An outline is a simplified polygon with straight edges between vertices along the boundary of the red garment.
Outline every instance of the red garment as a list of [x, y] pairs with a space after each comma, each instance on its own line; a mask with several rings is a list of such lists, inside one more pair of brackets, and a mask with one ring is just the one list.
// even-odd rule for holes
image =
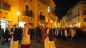
[[21, 45], [21, 48], [30, 48], [29, 45]]
[[46, 29], [42, 29], [42, 42], [43, 44], [46, 37]]

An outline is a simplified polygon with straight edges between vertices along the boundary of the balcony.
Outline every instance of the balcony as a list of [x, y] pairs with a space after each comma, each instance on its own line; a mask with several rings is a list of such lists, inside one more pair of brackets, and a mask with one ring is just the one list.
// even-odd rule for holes
[[0, 2], [0, 9], [3, 10], [10, 11], [10, 5], [9, 5], [6, 3]]
[[24, 13], [24, 15], [29, 17], [33, 17], [33, 15], [32, 11], [26, 10]]
[[40, 16], [40, 20], [45, 20], [45, 16], [41, 15]]

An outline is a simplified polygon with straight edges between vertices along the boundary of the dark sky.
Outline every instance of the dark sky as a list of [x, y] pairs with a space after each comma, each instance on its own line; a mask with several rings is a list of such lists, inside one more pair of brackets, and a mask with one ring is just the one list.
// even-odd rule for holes
[[64, 16], [67, 12], [67, 11], [79, 2], [81, 0], [54, 0], [56, 5], [56, 7], [55, 12], [59, 19], [63, 18], [61, 17]]

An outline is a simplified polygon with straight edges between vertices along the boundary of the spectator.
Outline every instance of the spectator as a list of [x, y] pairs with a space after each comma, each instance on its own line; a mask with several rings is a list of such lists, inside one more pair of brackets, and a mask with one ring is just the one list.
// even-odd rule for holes
[[0, 36], [2, 46], [4, 43], [4, 31], [1, 27], [1, 24], [0, 26]]
[[41, 30], [38, 26], [36, 29], [36, 36], [38, 41], [40, 42], [41, 41], [42, 33], [41, 35]]
[[16, 45], [16, 48], [17, 48], [21, 47], [19, 45], [20, 35], [20, 31], [17, 25], [13, 25], [12, 32], [9, 34], [12, 34], [11, 44], [11, 48], [15, 48]]
[[8, 41], [8, 40], [10, 37], [9, 31], [7, 27], [5, 30], [5, 37], [7, 43]]

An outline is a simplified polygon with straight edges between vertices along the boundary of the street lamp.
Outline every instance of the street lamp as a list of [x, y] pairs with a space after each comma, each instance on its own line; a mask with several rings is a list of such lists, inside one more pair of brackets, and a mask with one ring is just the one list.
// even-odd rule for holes
[[19, 25], [19, 20], [20, 12], [19, 11], [17, 12], [18, 18], [18, 27]]
[[52, 27], [52, 23], [53, 21], [51, 19], [50, 23], [51, 21], [51, 29]]
[[54, 21], [51, 20], [50, 22], [52, 23]]

